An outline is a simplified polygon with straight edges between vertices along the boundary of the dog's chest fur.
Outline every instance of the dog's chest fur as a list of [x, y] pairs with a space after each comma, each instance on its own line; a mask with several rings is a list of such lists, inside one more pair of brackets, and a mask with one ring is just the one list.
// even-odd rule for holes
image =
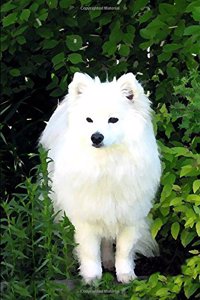
[[114, 225], [121, 223], [130, 223], [146, 216], [151, 206], [151, 196], [154, 192], [153, 173], [151, 179], [147, 175], [147, 169], [152, 167], [148, 158], [143, 157], [143, 160], [139, 159], [142, 153], [130, 152], [130, 149], [124, 147], [118, 148], [114, 148], [107, 151], [104, 149], [95, 149], [92, 155], [86, 156], [79, 152], [79, 156], [73, 151], [67, 156], [63, 153], [59, 153], [59, 159], [55, 161], [55, 174], [53, 182], [53, 190], [57, 193], [59, 201], [55, 200], [58, 207], [66, 211], [67, 215], [72, 219], [83, 219], [90, 222], [99, 222], [104, 223], [108, 226]]

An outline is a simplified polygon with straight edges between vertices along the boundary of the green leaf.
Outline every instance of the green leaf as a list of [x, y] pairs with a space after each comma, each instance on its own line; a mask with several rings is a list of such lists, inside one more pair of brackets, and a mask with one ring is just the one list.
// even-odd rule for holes
[[194, 0], [192, 1], [191, 2], [186, 8], [185, 11], [188, 12], [192, 12], [195, 8], [199, 8], [200, 6], [200, 0], [195, 0], [197, 1]]
[[53, 57], [52, 60], [54, 66], [60, 63], [64, 62], [65, 58], [65, 56], [64, 52], [62, 52], [58, 54]]
[[161, 196], [161, 200], [164, 201], [167, 197], [171, 195], [172, 191], [172, 184], [165, 184], [162, 190]]
[[185, 21], [184, 20], [180, 20], [177, 24], [177, 28], [175, 28], [174, 32], [174, 36], [178, 37], [182, 37], [183, 35], [183, 34], [185, 27]]
[[183, 198], [181, 197], [176, 197], [172, 199], [170, 203], [170, 207], [172, 204], [174, 206], [178, 206], [182, 204]]
[[121, 45], [120, 49], [119, 50], [119, 54], [126, 57], [129, 55], [130, 51], [130, 50], [129, 46], [125, 45]]
[[68, 58], [70, 61], [71, 62], [74, 64], [79, 64], [77, 63], [83, 62], [82, 57], [80, 54], [76, 53], [71, 53], [73, 54], [68, 55]]
[[75, 1], [76, 0], [66, 0], [68, 1], [64, 0], [60, 0], [62, 1], [59, 1], [59, 5], [62, 9], [66, 9], [70, 7]]
[[194, 181], [193, 184], [193, 192], [195, 193], [199, 190], [200, 186], [200, 179], [198, 179]]
[[166, 52], [173, 52], [183, 47], [183, 45], [179, 44], [177, 44], [173, 43], [175, 44], [165, 44], [163, 47], [163, 51]]
[[[170, 66], [167, 66], [167, 73], [170, 78], [174, 78], [178, 77], [179, 73], [178, 69], [174, 67]], [[174, 132], [174, 129], [173, 130]]]
[[180, 224], [178, 222], [174, 222], [171, 227], [171, 233], [174, 239], [176, 240], [178, 236], [180, 229]]
[[155, 273], [153, 274], [149, 277], [148, 283], [149, 282], [153, 288], [154, 287], [157, 285], [158, 281], [158, 273]]
[[110, 41], [107, 41], [104, 43], [102, 49], [103, 47], [103, 54], [109, 56], [111, 56], [116, 52], [117, 48], [116, 43], [112, 41], [108, 40]]
[[101, 14], [101, 10], [90, 10], [89, 13], [91, 20], [92, 20], [100, 16]]
[[15, 12], [8, 15], [9, 16], [4, 17], [2, 21], [3, 25], [3, 27], [6, 27], [15, 23], [17, 19], [17, 13]]
[[158, 232], [161, 228], [163, 224], [162, 220], [159, 218], [155, 219], [155, 220], [152, 225], [151, 229], [152, 237], [155, 238]]
[[68, 35], [66, 38], [66, 44], [69, 50], [73, 51], [77, 51], [78, 50], [82, 47], [82, 40], [81, 36], [77, 35]]
[[72, 65], [71, 67], [70, 65], [70, 72], [73, 74], [77, 72], [80, 72], [80, 68], [76, 66]]
[[169, 296], [169, 289], [166, 287], [161, 287], [163, 288], [159, 288], [158, 291], [154, 294], [157, 296], [161, 297], [165, 296], [165, 298], [168, 294]]
[[199, 215], [200, 215], [200, 207], [199, 207], [195, 205], [194, 204], [193, 208], [196, 214]]
[[40, 34], [38, 35], [44, 38], [48, 39], [52, 37], [53, 37], [54, 34], [53, 34], [52, 30], [48, 27], [41, 27], [37, 29], [37, 33]]
[[151, 10], [147, 11], [143, 14], [143, 15], [139, 17], [139, 23], [141, 24], [147, 21], [151, 18], [153, 14]]
[[193, 172], [193, 167], [190, 165], [185, 165], [187, 166], [183, 166], [181, 169], [180, 173], [180, 177], [181, 177], [188, 175], [192, 170]]
[[149, 0], [136, 0], [133, 2], [132, 13], [135, 14], [139, 12], [139, 11], [147, 5], [148, 1]]
[[36, 12], [38, 10], [39, 6], [38, 4], [34, 2], [30, 7], [29, 7], [32, 12]]
[[177, 156], [175, 157], [182, 156], [186, 156], [191, 153], [190, 152], [188, 149], [189, 148], [184, 147], [173, 147], [172, 149], [173, 153]]
[[13, 32], [12, 31], [12, 36], [15, 37], [21, 35], [23, 34], [21, 33], [24, 33], [28, 28], [28, 26], [27, 25], [23, 26], [25, 25], [21, 26], [18, 28]]
[[63, 91], [59, 88], [58, 88], [54, 90], [50, 93], [51, 98], [52, 97], [56, 97], [55, 98], [59, 97], [63, 95]]
[[28, 21], [28, 20], [30, 16], [30, 10], [28, 9], [23, 9], [21, 14], [20, 15], [20, 20], [23, 21]]
[[59, 80], [57, 76], [55, 74], [51, 74], [51, 78], [52, 80], [49, 85], [48, 85], [46, 89], [48, 90], [55, 89], [53, 88], [58, 87]]
[[67, 82], [66, 82], [68, 75], [67, 73], [64, 77], [63, 76], [60, 82], [59, 87], [63, 90], [61, 91], [66, 91], [67, 86]]
[[128, 25], [127, 28], [127, 32], [133, 35], [135, 34], [135, 27], [132, 25]]
[[184, 35], [196, 35], [194, 34], [199, 35], [200, 35], [200, 25], [194, 25], [187, 27], [184, 31]]
[[132, 25], [128, 25], [126, 29], [127, 31], [127, 33], [124, 33], [122, 37], [122, 39], [125, 43], [132, 44], [135, 36], [135, 29]]
[[1, 8], [1, 12], [7, 12], [11, 10], [16, 7], [16, 4], [10, 3], [12, 2], [8, 2], [4, 4], [3, 4]]
[[10, 70], [10, 73], [13, 77], [17, 77], [21, 75], [21, 73], [19, 69], [14, 68]]
[[46, 0], [47, 3], [50, 8], [57, 8], [58, 2], [58, 0]]
[[168, 184], [170, 185], [174, 184], [175, 180], [176, 180], [176, 176], [172, 173], [170, 172], [168, 172], [164, 174], [162, 178], [162, 184], [164, 185]]
[[45, 21], [47, 19], [48, 15], [48, 10], [44, 8], [40, 10], [39, 15], [39, 20], [41, 21]]
[[57, 46], [59, 43], [58, 41], [50, 39], [51, 40], [45, 40], [41, 43], [43, 44], [42, 48], [45, 49], [51, 49]]
[[114, 43], [115, 43], [115, 44], [120, 42], [123, 38], [123, 33], [121, 29], [121, 25], [119, 20], [116, 21], [116, 22], [112, 24], [111, 33], [109, 37], [109, 40]]
[[142, 50], [146, 50], [148, 48], [153, 44], [152, 41], [146, 41], [148, 42], [144, 42], [139, 45], [139, 46]]
[[[140, 34], [143, 38], [148, 39], [154, 39], [152, 38], [156, 37], [158, 38], [157, 34], [162, 34], [167, 35], [168, 31], [167, 25], [161, 20], [161, 19], [157, 18], [150, 23], [149, 23], [147, 27], [140, 30]], [[163, 30], [166, 30], [164, 33]], [[160, 36], [159, 38], [161, 38]]]
[[16, 39], [19, 44], [22, 45], [26, 43], [26, 41], [25, 37], [21, 35], [22, 36], [17, 36]]
[[123, 37], [122, 41], [123, 39], [123, 42], [130, 44], [132, 44], [134, 37], [131, 33], [124, 33]]
[[191, 299], [191, 296], [197, 291], [199, 287], [199, 283], [195, 283], [189, 282], [191, 283], [184, 286], [184, 291], [187, 298], [187, 299]]
[[199, 237], [200, 237], [200, 222], [199, 220], [196, 224], [196, 230]]
[[159, 5], [159, 10], [161, 14], [165, 16], [168, 15], [173, 16], [176, 12], [176, 8], [174, 4], [162, 3], [160, 4]]
[[189, 194], [188, 196], [187, 194], [186, 200], [189, 202], [197, 204], [197, 205], [200, 204], [200, 195], [193, 194]]
[[190, 232], [186, 230], [188, 229], [184, 229], [181, 233], [181, 242], [184, 247], [185, 247], [193, 240], [196, 235], [196, 233], [194, 232]]
[[184, 226], [186, 227], [184, 228], [188, 228], [188, 227], [192, 228], [194, 226], [195, 220], [196, 219], [194, 215], [193, 217], [189, 217], [189, 219], [187, 216], [187, 221]]
[[180, 193], [181, 191], [181, 187], [178, 185], [174, 184], [172, 188], [173, 190]]
[[105, 14], [100, 16], [102, 17], [99, 19], [99, 25], [102, 26], [107, 24], [110, 23], [111, 16], [110, 16], [108, 12], [105, 16]]
[[192, 16], [195, 21], [200, 21], [200, 4], [199, 7], [195, 7], [192, 12]]
[[63, 62], [61, 62], [57, 64], [54, 66], [54, 70], [56, 71], [61, 68], [65, 65], [65, 64], [64, 60]]
[[163, 62], [164, 61], [169, 61], [172, 55], [172, 52], [164, 52], [158, 55], [158, 59], [159, 63]]

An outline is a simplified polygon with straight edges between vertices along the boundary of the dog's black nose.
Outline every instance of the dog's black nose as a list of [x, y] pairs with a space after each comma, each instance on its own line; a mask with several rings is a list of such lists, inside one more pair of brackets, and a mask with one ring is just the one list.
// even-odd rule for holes
[[104, 137], [101, 133], [97, 132], [93, 134], [92, 133], [91, 139], [93, 143], [94, 146], [99, 146], [103, 140], [104, 138]]

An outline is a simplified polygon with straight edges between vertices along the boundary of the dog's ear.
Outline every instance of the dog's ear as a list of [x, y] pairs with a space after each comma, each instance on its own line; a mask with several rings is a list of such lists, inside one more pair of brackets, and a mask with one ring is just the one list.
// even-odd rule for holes
[[77, 72], [74, 75], [73, 80], [69, 85], [68, 90], [70, 95], [71, 94], [75, 96], [78, 96], [82, 94], [87, 87], [93, 82], [93, 80], [89, 75]]
[[117, 81], [117, 82], [119, 85], [122, 93], [128, 100], [133, 101], [134, 101], [134, 98], [138, 93], [139, 92], [143, 91], [143, 89], [139, 83], [138, 82], [136, 78], [133, 74], [134, 73], [128, 73], [120, 77]]

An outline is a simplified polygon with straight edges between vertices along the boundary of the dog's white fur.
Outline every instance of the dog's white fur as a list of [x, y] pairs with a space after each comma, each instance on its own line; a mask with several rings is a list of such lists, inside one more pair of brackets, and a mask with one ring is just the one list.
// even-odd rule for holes
[[[109, 269], [112, 269], [114, 262], [118, 281], [126, 283], [135, 278], [134, 267], [134, 258], [137, 251], [145, 255], [152, 256], [157, 244], [152, 240], [147, 219], [161, 176], [161, 168], [158, 150], [152, 126], [150, 102], [145, 95], [142, 87], [131, 72], [111, 82], [101, 83], [98, 77], [93, 79], [87, 75], [80, 73], [76, 73], [72, 82], [69, 86], [69, 92], [64, 101], [59, 105], [50, 119], [41, 137], [40, 142], [49, 151], [49, 155], [53, 160], [49, 168], [53, 192], [51, 196], [54, 202], [55, 210], [65, 211], [75, 228], [75, 239], [78, 244], [77, 252], [80, 263], [80, 272], [84, 279], [88, 283], [102, 276], [101, 257], [101, 245], [103, 265]], [[102, 146], [98, 148], [92, 146], [91, 135], [96, 132], [101, 133], [104, 137]], [[113, 124], [107, 122], [110, 117], [119, 118], [118, 122]], [[116, 253], [114, 258], [112, 244], [116, 239]], [[86, 118], [91, 118], [93, 122], [87, 122]]]

